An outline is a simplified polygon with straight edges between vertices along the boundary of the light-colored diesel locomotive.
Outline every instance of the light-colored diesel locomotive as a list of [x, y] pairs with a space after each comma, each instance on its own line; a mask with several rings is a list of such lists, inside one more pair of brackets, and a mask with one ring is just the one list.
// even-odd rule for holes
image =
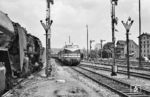
[[62, 63], [63, 61], [64, 65], [73, 66], [78, 65], [80, 63], [81, 59], [81, 55], [80, 50], [78, 45], [68, 44], [70, 45], [65, 45], [63, 49], [58, 53], [58, 58]]

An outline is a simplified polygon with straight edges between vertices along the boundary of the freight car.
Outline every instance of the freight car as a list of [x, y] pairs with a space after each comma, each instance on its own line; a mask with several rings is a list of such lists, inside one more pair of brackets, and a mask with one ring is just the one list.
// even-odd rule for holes
[[35, 71], [42, 68], [43, 65], [42, 65], [41, 61], [43, 50], [42, 44], [39, 38], [36, 37], [28, 33], [27, 32], [25, 28], [21, 27], [22, 26], [18, 23], [13, 22], [8, 16], [8, 15], [1, 11], [0, 12], [0, 82], [4, 82], [2, 83], [0, 83], [0, 94], [4, 89], [8, 89], [12, 87], [12, 82], [14, 78], [19, 77], [25, 77]]
[[64, 65], [71, 66], [75, 66], [79, 64], [81, 60], [81, 55], [80, 50], [78, 45], [68, 44], [70, 45], [65, 45], [63, 49], [58, 53], [58, 58]]

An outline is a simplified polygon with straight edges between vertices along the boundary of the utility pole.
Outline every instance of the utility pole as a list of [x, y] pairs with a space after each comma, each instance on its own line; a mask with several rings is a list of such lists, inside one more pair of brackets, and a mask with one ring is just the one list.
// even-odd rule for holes
[[130, 70], [129, 57], [129, 32], [132, 25], [134, 21], [130, 19], [132, 18], [130, 16], [125, 24], [122, 20], [122, 23], [124, 26], [126, 30], [126, 36], [127, 50], [127, 57], [126, 55], [127, 59], [127, 68], [128, 80], [130, 77]]
[[141, 60], [141, 36], [140, 38], [141, 34], [141, 0], [139, 0], [139, 67], [142, 67]]
[[115, 6], [117, 6], [117, 4], [118, 0], [111, 0], [112, 9], [111, 16], [112, 21], [111, 19], [112, 29], [112, 39], [113, 47], [112, 54], [113, 60], [112, 71], [111, 76], [116, 76], [117, 74], [115, 70], [116, 67], [115, 62], [115, 23], [117, 26], [117, 17], [115, 17]]
[[94, 42], [94, 40], [90, 40], [90, 59], [91, 57], [91, 52], [92, 46], [92, 42]]
[[102, 49], [103, 45], [103, 42], [106, 40], [100, 40], [101, 48], [101, 58], [102, 60], [102, 55], [103, 47]]
[[88, 52], [88, 25], [86, 25], [87, 31], [87, 61], [89, 59]]
[[40, 21], [42, 26], [43, 26], [44, 29], [46, 33], [46, 66], [45, 71], [46, 77], [49, 77], [51, 74], [52, 69], [51, 62], [51, 26], [53, 22], [50, 17], [50, 2], [52, 4], [55, 2], [52, 0], [46, 0], [47, 4], [47, 6], [46, 15], [47, 13], [46, 17], [45, 21], [46, 19], [46, 24], [43, 23], [42, 20]]

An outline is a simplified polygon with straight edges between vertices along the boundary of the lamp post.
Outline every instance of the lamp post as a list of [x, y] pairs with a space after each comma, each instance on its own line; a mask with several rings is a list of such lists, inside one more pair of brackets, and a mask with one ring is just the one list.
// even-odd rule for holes
[[113, 60], [112, 71], [111, 76], [116, 76], [117, 74], [115, 70], [116, 67], [115, 62], [115, 23], [117, 26], [117, 17], [115, 17], [115, 6], [117, 6], [117, 4], [118, 0], [111, 0], [112, 9], [111, 13], [111, 17], [112, 31], [112, 39], [113, 47], [112, 54]]
[[90, 59], [91, 57], [91, 52], [92, 46], [92, 42], [94, 42], [94, 40], [90, 40]]
[[127, 57], [126, 55], [127, 59], [127, 70], [128, 78], [130, 78], [130, 70], [129, 57], [129, 32], [132, 25], [134, 21], [130, 19], [132, 18], [130, 16], [126, 22], [125, 24], [122, 20], [122, 23], [124, 26], [126, 30], [126, 36], [127, 50]]
[[141, 36], [140, 38], [141, 34], [141, 0], [139, 0], [139, 67], [142, 67], [141, 60]]
[[55, 2], [52, 0], [47, 0], [47, 8], [46, 12], [47, 12], [46, 18], [45, 21], [46, 19], [46, 24], [41, 21], [43, 20], [40, 21], [42, 26], [43, 26], [44, 29], [46, 33], [46, 64], [45, 73], [47, 78], [51, 73], [52, 68], [51, 63], [51, 26], [53, 22], [50, 18], [50, 4], [53, 4]]

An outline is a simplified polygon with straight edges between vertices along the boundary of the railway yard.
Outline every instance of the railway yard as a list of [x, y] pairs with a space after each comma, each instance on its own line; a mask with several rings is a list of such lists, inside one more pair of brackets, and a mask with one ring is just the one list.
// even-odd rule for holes
[[[148, 22], [150, 15], [150, 10], [145, 8], [149, 7], [150, 0], [143, 0], [141, 9], [141, 0], [136, 1], [134, 0], [82, 0], [75, 0], [13, 0], [2, 0], [0, 4], [0, 78], [0, 97], [150, 97], [150, 33], [147, 33], [150, 24]], [[123, 19], [127, 16], [128, 17], [126, 23]], [[142, 14], [142, 28], [141, 25], [141, 10]], [[132, 27], [132, 32], [129, 31]], [[122, 23], [122, 27], [119, 25]], [[68, 43], [66, 37], [68, 37]], [[136, 43], [138, 38], [138, 44]]]
[[[149, 71], [145, 71], [141, 70], [131, 69], [131, 76], [129, 80], [127, 76], [127, 75], [123, 69], [126, 69], [124, 68], [120, 69], [121, 67], [118, 68], [117, 76], [111, 76], [110, 74], [111, 72], [109, 66], [107, 65], [82, 61], [78, 66], [62, 66], [62, 63], [57, 60], [53, 59], [52, 60], [52, 65], [53, 69], [52, 74], [49, 78], [45, 78], [43, 75], [45, 72], [43, 68], [39, 73], [35, 73], [30, 76], [26, 79], [22, 81], [12, 89], [1, 96], [4, 97], [150, 97], [150, 90]], [[144, 72], [146, 73], [141, 73]]]

